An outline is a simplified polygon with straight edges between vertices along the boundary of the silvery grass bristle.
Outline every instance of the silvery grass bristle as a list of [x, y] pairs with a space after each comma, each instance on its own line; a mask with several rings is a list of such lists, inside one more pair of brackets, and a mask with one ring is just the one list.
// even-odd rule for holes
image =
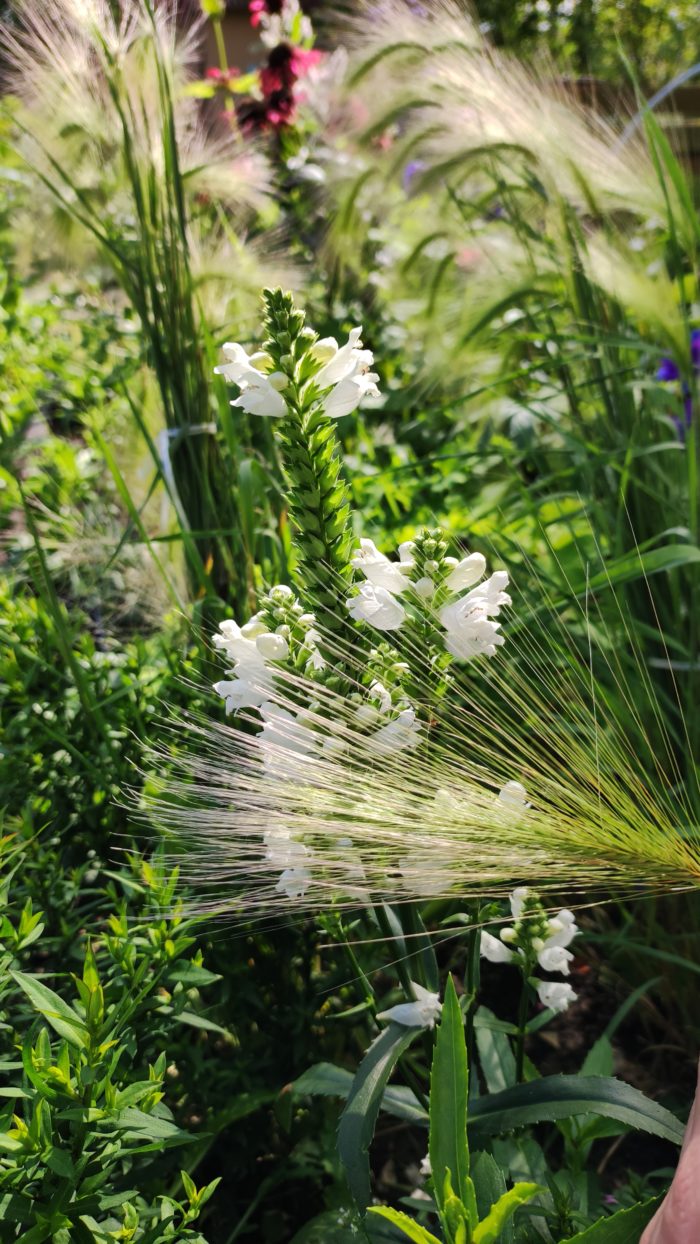
[[[174, 0], [152, 5], [151, 0], [129, 0], [116, 6], [107, 0], [18, 0], [14, 23], [0, 30], [6, 68], [4, 85], [17, 99], [18, 150], [35, 174], [30, 212], [18, 213], [15, 230], [21, 255], [35, 260], [38, 241], [44, 254], [82, 265], [90, 259], [112, 223], [122, 222], [125, 233], [132, 234], [140, 211], [161, 212], [161, 229], [169, 228], [169, 217], [158, 196], [183, 194], [194, 210], [197, 200], [215, 203], [226, 213], [229, 231], [200, 227], [197, 210], [189, 212], [191, 268], [206, 303], [220, 320], [231, 302], [231, 269], [252, 300], [269, 273], [294, 275], [271, 232], [259, 247], [230, 233], [232, 227], [242, 234], [259, 209], [271, 214], [271, 171], [262, 150], [253, 142], [243, 142], [233, 127], [204, 127], [199, 101], [188, 94], [188, 85], [199, 73], [204, 21], [193, 14], [184, 22]], [[134, 206], [134, 194], [141, 195], [141, 206]], [[172, 144], [177, 147], [174, 166]]]
[[[306, 676], [279, 673], [268, 699], [291, 716], [263, 746], [255, 731], [256, 714], [242, 714], [235, 725], [192, 721], [167, 757], [167, 779], [152, 785], [146, 812], [172, 844], [196, 911], [243, 918], [286, 912], [310, 913], [377, 902], [500, 896], [523, 884], [576, 896], [655, 893], [691, 889], [700, 884], [700, 828], [693, 809], [698, 791], [684, 789], [675, 745], [667, 737], [651, 684], [645, 721], [634, 707], [624, 669], [604, 641], [596, 657], [635, 719], [636, 739], [626, 736], [589, 666], [570, 637], [570, 616], [545, 598], [532, 613], [516, 594], [504, 645], [491, 657], [452, 671], [446, 695], [416, 705], [424, 723], [414, 748], [395, 752], [379, 748], [359, 725], [352, 689], [366, 687], [366, 669], [349, 643], [330, 633], [324, 637], [326, 652], [334, 651], [352, 685], [340, 695]], [[434, 682], [418, 644], [405, 653], [414, 671], [413, 686]], [[299, 724], [318, 735], [312, 755], [299, 749]], [[586, 624], [590, 605], [573, 603]]]

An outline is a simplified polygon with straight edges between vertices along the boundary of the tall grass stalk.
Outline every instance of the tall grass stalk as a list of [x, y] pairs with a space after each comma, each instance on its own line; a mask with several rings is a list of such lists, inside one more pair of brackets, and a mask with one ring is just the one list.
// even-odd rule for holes
[[[33, 174], [33, 206], [40, 222], [68, 249], [75, 236], [93, 244], [102, 263], [106, 261], [141, 325], [145, 356], [157, 380], [166, 431], [148, 442], [171, 498], [181, 532], [190, 585], [196, 597], [222, 596], [244, 614], [250, 606], [256, 558], [262, 560], [261, 548], [242, 537], [253, 525], [237, 475], [252, 433], [244, 420], [232, 426], [226, 393], [211, 382], [215, 358], [212, 338], [222, 319], [246, 320], [249, 292], [261, 282], [261, 266], [255, 246], [244, 242], [245, 232], [259, 228], [259, 210], [269, 211], [267, 171], [261, 154], [243, 145], [229, 125], [219, 134], [206, 133], [195, 103], [184, 92], [200, 28], [181, 29], [175, 4], [152, 5], [150, 0], [133, 0], [117, 9], [105, 0], [46, 4], [28, 0], [19, 6], [20, 29], [3, 35], [12, 70], [11, 86], [20, 101], [15, 116], [21, 150]], [[255, 527], [274, 532], [277, 521], [266, 506], [270, 483], [264, 476]], [[271, 446], [264, 426], [256, 428], [256, 448], [269, 458]]]

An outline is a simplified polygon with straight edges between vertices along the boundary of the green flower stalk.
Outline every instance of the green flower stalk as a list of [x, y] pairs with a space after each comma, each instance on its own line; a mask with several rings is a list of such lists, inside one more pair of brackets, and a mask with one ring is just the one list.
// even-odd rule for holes
[[265, 348], [277, 369], [289, 378], [285, 393], [287, 412], [280, 423], [279, 439], [284, 448], [284, 463], [287, 480], [290, 518], [294, 527], [298, 560], [296, 575], [303, 589], [311, 592], [314, 607], [323, 617], [324, 624], [334, 631], [344, 623], [337, 607], [339, 580], [347, 583], [352, 573], [350, 562], [352, 539], [349, 491], [342, 477], [337, 434], [331, 419], [325, 412], [315, 377], [321, 369], [313, 348], [318, 342], [316, 334], [306, 327], [304, 314], [295, 308], [291, 295], [278, 291], [265, 291], [267, 337]]
[[297, 560], [296, 577], [302, 593], [316, 612], [322, 629], [336, 635], [348, 629], [348, 620], [338, 608], [339, 595], [352, 576], [351, 556], [352, 536], [348, 488], [342, 478], [338, 440], [332, 420], [354, 410], [364, 395], [377, 393], [375, 375], [369, 371], [373, 355], [362, 348], [359, 328], [353, 329], [346, 344], [340, 347], [333, 338], [320, 340], [305, 324], [304, 313], [296, 308], [291, 295], [278, 289], [264, 291], [266, 336], [263, 351], [249, 357], [237, 342], [223, 346], [230, 361], [217, 369], [228, 380], [238, 384], [242, 393], [232, 404], [252, 414], [278, 418], [278, 435], [284, 451], [284, 465]]

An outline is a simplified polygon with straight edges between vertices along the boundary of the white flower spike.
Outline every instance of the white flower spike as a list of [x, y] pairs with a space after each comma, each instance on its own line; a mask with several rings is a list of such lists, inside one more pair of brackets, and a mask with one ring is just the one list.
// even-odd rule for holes
[[433, 1028], [442, 1011], [442, 1004], [437, 993], [430, 992], [415, 982], [410, 983], [416, 999], [407, 1003], [401, 1003], [379, 1014], [377, 1018], [409, 1027]]

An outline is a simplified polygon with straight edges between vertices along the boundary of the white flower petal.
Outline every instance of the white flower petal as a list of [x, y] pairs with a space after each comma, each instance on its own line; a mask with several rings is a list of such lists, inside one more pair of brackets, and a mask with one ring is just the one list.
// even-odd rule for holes
[[376, 1017], [405, 1026], [412, 1027], [433, 1028], [442, 1011], [442, 1004], [437, 993], [432, 993], [416, 983], [410, 982], [417, 1000], [399, 1004], [380, 1014]]
[[346, 606], [354, 620], [365, 621], [382, 631], [398, 629], [402, 624], [406, 615], [402, 605], [390, 592], [367, 582], [360, 586], [358, 593], [346, 601]]
[[481, 956], [494, 963], [508, 963], [512, 961], [513, 957], [513, 952], [499, 939], [490, 934], [486, 930], [482, 930], [481, 934], [480, 949]]
[[473, 585], [483, 576], [486, 568], [486, 560], [481, 553], [473, 553], [462, 559], [451, 571], [445, 581], [445, 586], [451, 591], [458, 591]]
[[547, 1008], [560, 1012], [566, 1010], [570, 1004], [576, 1000], [577, 996], [575, 992], [568, 983], [548, 981], [544, 982], [537, 982], [536, 988], [540, 1002]]

